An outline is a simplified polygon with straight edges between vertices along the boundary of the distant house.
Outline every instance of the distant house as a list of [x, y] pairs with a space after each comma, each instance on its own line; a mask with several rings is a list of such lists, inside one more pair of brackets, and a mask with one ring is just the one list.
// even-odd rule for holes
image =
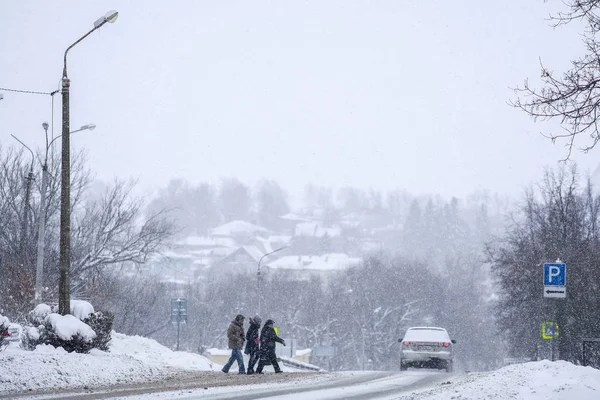
[[246, 245], [238, 248], [225, 257], [213, 263], [208, 270], [208, 275], [210, 276], [226, 274], [251, 273], [257, 271], [258, 262], [264, 253], [258, 248], [252, 245]]
[[332, 253], [319, 256], [303, 255], [284, 256], [267, 263], [264, 268], [266, 274], [271, 275], [282, 273], [296, 278], [301, 280], [310, 279], [311, 276], [318, 275], [325, 278], [333, 273], [341, 271], [358, 264], [363, 260], [359, 257], [351, 257], [346, 254], [340, 253]]
[[235, 220], [219, 226], [211, 230], [210, 236], [213, 238], [228, 238], [232, 239], [239, 244], [246, 244], [256, 237], [267, 237], [275, 233], [265, 228], [245, 221]]
[[332, 237], [339, 237], [341, 233], [341, 229], [338, 227], [327, 228], [323, 226], [320, 222], [304, 222], [296, 224], [295, 230], [295, 236], [304, 236], [320, 238], [325, 236]]

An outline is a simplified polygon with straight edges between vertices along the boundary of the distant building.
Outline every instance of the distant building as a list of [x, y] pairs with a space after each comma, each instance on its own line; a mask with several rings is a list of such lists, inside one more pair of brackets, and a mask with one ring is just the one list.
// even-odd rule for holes
[[359, 257], [351, 257], [346, 254], [340, 253], [331, 253], [320, 256], [306, 255], [301, 255], [283, 256], [276, 260], [269, 262], [264, 266], [265, 275], [284, 274], [300, 280], [308, 280], [312, 276], [317, 275], [323, 278], [327, 278], [333, 273], [338, 272], [359, 264], [363, 259]]

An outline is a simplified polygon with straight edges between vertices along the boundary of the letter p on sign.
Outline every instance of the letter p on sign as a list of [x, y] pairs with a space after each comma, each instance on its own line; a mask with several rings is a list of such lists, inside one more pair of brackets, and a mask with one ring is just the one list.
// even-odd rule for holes
[[565, 286], [566, 280], [566, 264], [544, 264], [544, 286]]

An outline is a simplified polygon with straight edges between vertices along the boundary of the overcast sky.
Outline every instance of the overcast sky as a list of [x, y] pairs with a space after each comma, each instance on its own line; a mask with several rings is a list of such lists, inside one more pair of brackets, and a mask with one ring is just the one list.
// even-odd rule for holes
[[[141, 188], [156, 188], [179, 176], [193, 182], [217, 182], [222, 177], [236, 177], [251, 185], [261, 178], [275, 179], [292, 193], [298, 193], [306, 183], [381, 189], [404, 188], [416, 194], [432, 192], [462, 197], [481, 188], [516, 196], [541, 177], [544, 166], [554, 166], [567, 152], [561, 143], [554, 145], [539, 134], [558, 125], [534, 122], [522, 112], [507, 106], [513, 88], [529, 77], [533, 83], [540, 81], [539, 58], [553, 71], [563, 71], [571, 58], [583, 54], [578, 25], [554, 30], [545, 18], [563, 6], [559, 0], [453, 1], [404, 0], [392, 1], [102, 1], [20, 2], [0, 1], [0, 87], [45, 91], [59, 89], [64, 49], [93, 27], [93, 22], [112, 8], [120, 12], [118, 20], [94, 33], [69, 52], [68, 69], [71, 80], [71, 128], [90, 122], [97, 124], [96, 131], [79, 133], [72, 138], [72, 148], [88, 150], [90, 167], [101, 180], [132, 177], [140, 180]], [[43, 144], [42, 121], [51, 119], [50, 97], [5, 93], [0, 105], [0, 144], [12, 144], [11, 132], [32, 146]], [[600, 149], [587, 155], [577, 152], [573, 155], [584, 173], [595, 170]], [[60, 135], [60, 95], [56, 95], [54, 130]]]

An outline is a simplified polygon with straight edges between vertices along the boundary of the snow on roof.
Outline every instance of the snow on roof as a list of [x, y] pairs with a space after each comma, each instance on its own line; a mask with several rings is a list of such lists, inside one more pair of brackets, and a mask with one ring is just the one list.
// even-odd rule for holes
[[81, 300], [70, 300], [70, 313], [80, 320], [83, 320], [89, 317], [90, 314], [94, 313], [94, 308], [89, 302]]
[[333, 253], [320, 256], [285, 256], [278, 259], [265, 265], [265, 267], [273, 269], [300, 270], [319, 270], [323, 271], [334, 270], [342, 270], [360, 262], [362, 258], [352, 257], [342, 253]]
[[51, 325], [55, 333], [63, 340], [71, 340], [76, 335], [80, 335], [84, 340], [89, 342], [95, 338], [96, 334], [91, 327], [84, 323], [79, 319], [72, 315], [63, 315], [52, 313], [46, 316], [45, 321]]
[[323, 227], [321, 223], [315, 222], [305, 222], [301, 223], [298, 223], [295, 228], [295, 236], [301, 236], [322, 237], [327, 235], [331, 237], [335, 237], [340, 236], [342, 230], [338, 227], [330, 228]]
[[174, 243], [179, 246], [185, 246], [204, 247], [208, 248], [215, 247], [220, 247], [235, 246], [235, 241], [231, 238], [213, 237], [195, 236], [190, 236]]
[[242, 246], [242, 247], [245, 251], [246, 250], [255, 261], [258, 262], [259, 260], [264, 254], [257, 246], [251, 245]]
[[308, 222], [313, 220], [313, 218], [296, 214], [294, 213], [289, 213], [279, 217], [279, 218], [292, 221], [301, 221]]
[[165, 250], [167, 251], [163, 251], [162, 254], [163, 256], [172, 259], [189, 259], [193, 258], [192, 255], [188, 254], [173, 252], [175, 251]]
[[242, 234], [253, 234], [257, 232], [270, 232], [266, 228], [240, 220], [235, 220], [214, 228], [211, 232], [212, 235], [229, 236], [237, 235]]
[[271, 235], [273, 236], [269, 236], [266, 240], [269, 242], [274, 243], [279, 243], [288, 244], [290, 243], [292, 238], [291, 236], [281, 235]]

